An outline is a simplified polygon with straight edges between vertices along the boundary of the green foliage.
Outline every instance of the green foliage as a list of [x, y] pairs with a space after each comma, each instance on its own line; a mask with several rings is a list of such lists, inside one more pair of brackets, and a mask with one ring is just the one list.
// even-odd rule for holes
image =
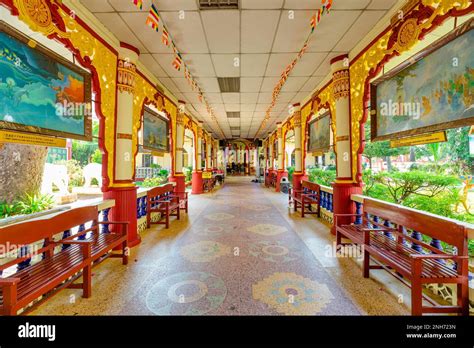
[[12, 216], [18, 214], [18, 206], [15, 204], [9, 204], [4, 201], [0, 203], [0, 218], [4, 218]]
[[87, 165], [90, 161], [92, 156], [98, 148], [98, 144], [94, 142], [89, 142], [76, 140], [72, 140], [72, 159], [77, 161], [83, 166]]
[[102, 154], [99, 148], [97, 148], [91, 156], [91, 163], [95, 163], [102, 164]]
[[188, 182], [192, 180], [192, 175], [193, 167], [191, 166], [185, 166], [187, 167], [183, 167], [183, 172], [185, 175], [185, 181]]
[[166, 183], [167, 182], [167, 178], [161, 177], [156, 177], [152, 178], [147, 178], [142, 182], [140, 186], [143, 187], [155, 187]]
[[53, 196], [49, 195], [44, 195], [40, 194], [36, 195], [32, 195], [26, 194], [24, 198], [16, 204], [17, 208], [17, 213], [22, 214], [30, 214], [46, 210], [52, 208], [55, 202]]
[[369, 195], [374, 192], [374, 188], [377, 188], [376, 184], [380, 184], [384, 186], [390, 200], [398, 204], [402, 204], [413, 195], [429, 197], [434, 197], [443, 192], [451, 189], [460, 184], [459, 180], [456, 177], [443, 175], [439, 175], [427, 172], [417, 171], [411, 171], [409, 172], [382, 172], [375, 174], [366, 174], [365, 178], [369, 187], [365, 190]]
[[59, 163], [58, 164], [66, 165], [67, 171], [69, 178], [69, 186], [72, 187], [79, 187], [83, 185], [83, 169], [80, 164], [81, 163], [76, 160], [72, 159], [73, 160], [57, 162]]
[[331, 186], [331, 183], [335, 181], [336, 175], [336, 171], [334, 170], [325, 170], [315, 167], [308, 169], [308, 173], [309, 181], [317, 183], [321, 185], [330, 186]]
[[293, 174], [295, 170], [295, 166], [289, 166], [288, 168], [287, 166], [288, 175], [288, 179], [290, 183], [293, 182]]

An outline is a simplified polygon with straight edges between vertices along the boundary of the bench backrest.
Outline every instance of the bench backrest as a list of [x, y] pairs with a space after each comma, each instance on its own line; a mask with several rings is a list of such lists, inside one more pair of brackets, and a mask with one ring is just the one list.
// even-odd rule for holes
[[0, 228], [0, 245], [12, 244], [23, 245], [33, 243], [39, 240], [44, 239], [73, 228], [87, 222], [98, 220], [98, 211], [96, 206], [88, 206], [69, 210], [50, 216], [33, 220], [21, 222]]
[[439, 216], [394, 204], [373, 199], [365, 198], [363, 206], [364, 215], [368, 213], [373, 216], [376, 216], [383, 220], [388, 220], [393, 225], [405, 227], [407, 229], [416, 231], [422, 234], [445, 242], [457, 248], [460, 255], [467, 254], [467, 229], [459, 222]]
[[[54, 236], [81, 225], [93, 221], [91, 230], [97, 231], [98, 209], [94, 206], [89, 206], [69, 210], [52, 215], [43, 217], [33, 220], [21, 222], [0, 228], [0, 254], [4, 255], [7, 253], [18, 251], [23, 247], [31, 244], [40, 243], [40, 248], [43, 244], [42, 241], [47, 240], [52, 240]], [[51, 256], [54, 251], [54, 245], [50, 244], [42, 247], [37, 251]], [[18, 254], [18, 259], [11, 260], [7, 263], [0, 265], [0, 271], [22, 261]]]
[[302, 182], [302, 188], [307, 190], [310, 191], [314, 192], [318, 194], [320, 193], [320, 185], [316, 183], [304, 180]]
[[152, 199], [156, 197], [172, 194], [174, 191], [174, 186], [171, 184], [167, 184], [162, 186], [151, 188], [153, 189], [148, 190], [147, 195], [148, 199]]

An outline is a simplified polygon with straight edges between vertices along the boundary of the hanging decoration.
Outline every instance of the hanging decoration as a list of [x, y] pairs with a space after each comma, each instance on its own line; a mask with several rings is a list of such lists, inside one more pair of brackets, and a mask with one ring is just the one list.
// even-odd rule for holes
[[[183, 60], [181, 54], [177, 48], [171, 35], [160, 15], [153, 3], [152, 4], [146, 22], [146, 24], [152, 27], [155, 31], [159, 31], [158, 25], [161, 23], [163, 32], [162, 35], [161, 40], [164, 45], [172, 48], [174, 55], [174, 59], [171, 64], [172, 64], [173, 68], [179, 71], [183, 70], [186, 79], [189, 85], [192, 87], [193, 91], [198, 91], [198, 100], [205, 105], [207, 111], [223, 136], [225, 137], [225, 135], [218, 123], [217, 118], [213, 110], [210, 106], [197, 82], [191, 74], [189, 69]], [[137, 6], [142, 3], [142, 0], [133, 0], [134, 4]]]
[[159, 15], [157, 10], [154, 5], [155, 4], [152, 4], [146, 21], [146, 24], [150, 26], [157, 32], [159, 31]]
[[270, 117], [271, 112], [275, 105], [280, 93], [282, 88], [291, 72], [298, 62], [306, 52], [309, 44], [309, 41], [317, 26], [320, 21], [322, 16], [329, 13], [333, 0], [321, 0], [322, 8], [317, 10], [315, 14], [311, 18], [310, 22], [310, 26], [311, 30], [308, 36], [304, 42], [303, 46], [298, 53], [297, 57], [288, 65], [282, 73], [279, 81], [274, 88], [272, 95], [272, 100], [269, 106], [266, 111], [264, 120], [255, 135], [256, 137], [265, 126]]
[[141, 11], [143, 6], [142, 0], [133, 0], [134, 5], [140, 9]]
[[170, 43], [169, 41], [169, 37], [168, 33], [164, 27], [163, 29], [162, 38], [162, 42], [165, 46], [169, 47]]

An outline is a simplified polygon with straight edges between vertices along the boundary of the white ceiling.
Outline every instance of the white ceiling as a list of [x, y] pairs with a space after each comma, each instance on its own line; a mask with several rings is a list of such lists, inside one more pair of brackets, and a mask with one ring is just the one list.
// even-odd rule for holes
[[[320, 1], [312, 0], [240, 0], [239, 10], [198, 10], [198, 0], [153, 0], [186, 64], [215, 111], [220, 127], [228, 138], [233, 137], [229, 127], [241, 126], [241, 137], [265, 136], [267, 130], [273, 128], [276, 122], [287, 118], [289, 104], [299, 102], [310, 94], [329, 72], [329, 61], [333, 57], [351, 50], [398, 0], [334, 0], [330, 16], [323, 17], [311, 38], [307, 52], [295, 67], [283, 88], [271, 116], [271, 120], [260, 134], [256, 135], [271, 101], [272, 92], [282, 71], [295, 57], [309, 33], [309, 23], [315, 9], [320, 8]], [[206, 110], [184, 78], [183, 70], [177, 71], [172, 67], [173, 55], [171, 49], [161, 43], [161, 30], [157, 33], [144, 24], [152, 0], [143, 0], [143, 11], [136, 8], [131, 0], [80, 0], [119, 40], [135, 46], [141, 50], [140, 60], [176, 97], [188, 103], [187, 109], [199, 119], [203, 120], [216, 137], [221, 136]], [[220, 93], [217, 77], [241, 77], [241, 93]], [[225, 111], [241, 111], [241, 119], [228, 119]], [[240, 61], [239, 66], [233, 65], [237, 57]], [[179, 18], [180, 11], [184, 11], [184, 19]], [[295, 14], [292, 20], [290, 14]]]

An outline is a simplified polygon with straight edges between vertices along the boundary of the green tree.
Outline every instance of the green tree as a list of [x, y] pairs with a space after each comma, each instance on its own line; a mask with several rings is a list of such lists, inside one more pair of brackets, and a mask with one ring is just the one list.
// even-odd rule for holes
[[390, 141], [379, 141], [373, 142], [369, 139], [371, 138], [370, 131], [370, 122], [365, 123], [365, 137], [366, 141], [363, 154], [364, 157], [368, 158], [369, 162], [370, 169], [372, 169], [372, 158], [384, 158], [387, 163], [387, 167], [388, 171], [392, 171], [391, 161], [391, 157], [396, 156], [408, 154], [410, 151], [410, 147], [406, 147], [390, 148]]

